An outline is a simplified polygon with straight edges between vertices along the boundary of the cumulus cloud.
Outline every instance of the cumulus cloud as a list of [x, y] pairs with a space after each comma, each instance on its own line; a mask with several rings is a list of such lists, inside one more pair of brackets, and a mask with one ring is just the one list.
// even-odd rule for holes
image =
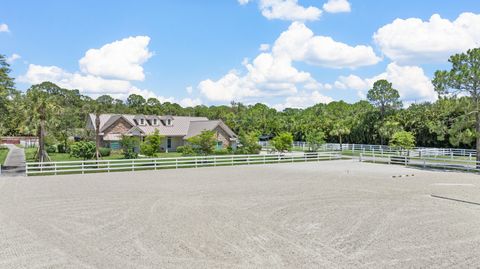
[[276, 41], [272, 50], [276, 54], [280, 55], [284, 54], [289, 56], [295, 61], [302, 61], [310, 64], [315, 65], [333, 68], [355, 68], [363, 66], [373, 65], [382, 60], [375, 53], [372, 47], [363, 45], [351, 46], [334, 40], [330, 37], [326, 36], [316, 36], [304, 23], [294, 22], [290, 26], [286, 31], [282, 33]]
[[104, 45], [99, 49], [91, 49], [86, 52], [84, 57], [79, 60], [80, 70], [84, 73], [107, 78], [113, 78], [127, 80], [144, 80], [145, 76], [142, 64], [146, 62], [153, 54], [147, 49], [151, 38], [147, 36], [137, 36], [135, 37], [130, 37]]
[[[244, 60], [243, 64], [245, 68], [243, 73], [237, 70], [232, 70], [218, 80], [208, 79], [200, 82], [197, 87], [208, 100], [215, 101], [247, 101], [252, 99], [277, 96], [292, 97], [300, 92], [326, 90], [331, 89], [332, 85], [320, 83], [313, 78], [310, 73], [299, 70], [292, 64], [296, 62], [304, 62], [310, 64], [338, 68], [346, 67], [353, 68], [377, 63], [380, 59], [376, 56], [371, 47], [363, 46], [357, 46], [353, 47], [336, 41], [328, 37], [315, 36], [312, 31], [302, 23], [295, 22], [275, 41], [271, 50], [260, 53], [252, 62]], [[296, 100], [298, 104], [300, 99], [289, 99], [291, 104]], [[311, 100], [319, 100], [314, 98]]]
[[[175, 98], [160, 96], [152, 91], [145, 89], [141, 89], [132, 84], [132, 81], [139, 80], [143, 80], [144, 76], [143, 71], [142, 64], [150, 58], [152, 54], [148, 49], [149, 37], [141, 36], [136, 37], [130, 37], [104, 45], [99, 49], [94, 49], [88, 50], [84, 57], [79, 61], [81, 71], [71, 72], [65, 70], [57, 66], [46, 66], [30, 64], [26, 73], [18, 78], [19, 81], [30, 84], [38, 84], [48, 80], [62, 87], [72, 89], [78, 89], [82, 94], [86, 94], [94, 98], [104, 94], [108, 94], [115, 98], [121, 99], [125, 99], [131, 94], [137, 94], [142, 96], [147, 99], [152, 97], [158, 99], [162, 102], [176, 102]], [[186, 99], [177, 101], [186, 104], [194, 104], [198, 103], [199, 99]]]
[[21, 58], [22, 57], [18, 54], [15, 53], [13, 54], [9, 57], [6, 59], [7, 63], [11, 64], [17, 60]]
[[323, 5], [323, 8], [326, 12], [331, 13], [351, 12], [351, 7], [349, 2], [347, 1], [349, 0], [329, 0], [328, 2]]
[[285, 103], [277, 104], [272, 106], [280, 112], [286, 108], [304, 108], [312, 106], [319, 103], [324, 103], [326, 104], [334, 101], [333, 98], [324, 95], [317, 91], [311, 92], [303, 92], [295, 96], [291, 96], [286, 98]]
[[105, 79], [101, 77], [88, 74], [89, 75], [78, 73], [73, 73], [66, 71], [59, 67], [55, 66], [45, 66], [30, 64], [26, 73], [19, 77], [19, 81], [32, 84], [38, 84], [48, 80], [64, 88], [77, 89], [86, 94], [116, 94], [129, 93], [134, 88], [130, 82], [125, 80]]
[[178, 103], [183, 107], [194, 107], [198, 105], [201, 105], [202, 103], [201, 99], [197, 98], [193, 99], [191, 98], [183, 98], [185, 99], [181, 99]]
[[66, 71], [59, 67], [55, 66], [43, 66], [30, 64], [26, 73], [18, 78], [19, 81], [31, 84], [38, 84], [45, 81], [49, 81], [54, 83], [61, 87], [71, 89], [78, 89], [82, 94], [86, 94], [93, 98], [106, 94], [110, 95], [114, 98], [125, 100], [129, 95], [134, 94], [140, 95], [146, 99], [151, 98], [155, 98], [162, 102], [180, 103], [183, 106], [194, 106], [201, 103], [201, 99], [191, 99], [189, 98], [177, 100], [173, 97], [166, 97], [158, 95], [154, 92], [146, 89], [141, 89], [131, 84], [131, 82], [125, 80], [107, 79], [89, 74], [87, 75], [78, 72], [74, 73]]
[[358, 94], [362, 98], [366, 96], [366, 92], [373, 86], [374, 82], [380, 79], [385, 79], [391, 82], [394, 88], [398, 90], [402, 100], [407, 102], [424, 101], [433, 101], [437, 99], [437, 97], [430, 79], [425, 74], [423, 68], [416, 66], [403, 66], [393, 62], [388, 65], [385, 72], [371, 78], [363, 79], [354, 75], [346, 76], [342, 76], [335, 82], [334, 86], [339, 89], [350, 89], [357, 90]]
[[265, 52], [270, 50], [270, 44], [261, 44], [259, 48], [260, 51]]
[[8, 25], [3, 23], [4, 24], [0, 24], [0, 32], [10, 32]]
[[419, 18], [399, 19], [394, 20], [393, 22], [382, 27], [375, 33], [373, 37], [375, 41], [386, 56], [395, 61], [401, 63], [410, 63], [431, 62], [446, 61], [450, 55], [466, 51], [466, 50], [480, 46], [480, 14], [466, 13], [461, 13], [455, 21], [441, 18], [439, 14], [435, 14], [427, 21], [423, 21]]
[[[316, 7], [312, 6], [306, 7], [299, 5], [298, 0], [259, 0], [259, 7], [263, 16], [270, 20], [277, 19], [291, 21], [311, 21], [318, 20], [322, 14], [322, 10]], [[242, 5], [248, 4], [252, 0], [237, 0]]]

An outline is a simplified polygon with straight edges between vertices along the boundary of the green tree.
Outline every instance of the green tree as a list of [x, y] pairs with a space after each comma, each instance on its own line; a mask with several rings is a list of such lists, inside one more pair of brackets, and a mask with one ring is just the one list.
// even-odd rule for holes
[[128, 96], [127, 101], [127, 105], [131, 110], [134, 113], [138, 113], [143, 114], [146, 103], [146, 102], [145, 98], [140, 95], [134, 94], [132, 94]]
[[415, 147], [415, 139], [414, 135], [410, 132], [404, 131], [398, 131], [392, 135], [392, 137], [389, 143], [389, 147], [404, 150], [409, 150]]
[[[386, 115], [389, 110], [394, 110], [400, 108], [402, 104], [400, 100], [400, 96], [397, 90], [393, 88], [391, 83], [386, 80], [382, 79], [375, 82], [372, 89], [368, 90], [367, 98], [372, 104], [378, 108], [380, 112], [380, 116], [381, 124], [382, 126]], [[385, 137], [380, 134], [381, 145], [383, 143]]]
[[319, 130], [314, 130], [316, 129], [309, 131], [308, 131], [305, 136], [305, 139], [309, 146], [310, 150], [315, 152], [319, 149], [321, 145], [325, 144], [325, 138], [326, 136], [324, 132]]
[[120, 143], [122, 147], [122, 151], [125, 159], [134, 159], [138, 158], [138, 154], [137, 150], [139, 146], [140, 142], [138, 138], [133, 136], [127, 136], [123, 135], [121, 140]]
[[161, 147], [164, 136], [160, 135], [160, 134], [157, 128], [154, 133], [146, 137], [144, 142], [142, 143], [141, 144], [141, 153], [148, 156], [152, 157], [156, 156], [157, 153], [160, 152], [160, 147]]
[[214, 131], [210, 131], [204, 130], [206, 131], [202, 131], [199, 135], [192, 137], [186, 140], [190, 144], [197, 154], [203, 155], [207, 155], [212, 154], [215, 150], [216, 142], [215, 133]]
[[7, 62], [5, 56], [0, 54], [0, 115], [2, 115], [2, 119], [0, 121], [0, 135], [15, 132], [12, 129], [10, 124], [15, 122], [15, 109], [16, 109], [13, 100], [19, 96], [19, 92], [15, 88], [14, 79], [9, 75], [11, 71], [10, 66]]
[[24, 111], [27, 113], [26, 121], [36, 126], [37, 130], [37, 135], [39, 139], [39, 145], [36, 157], [39, 162], [49, 161], [50, 159], [45, 147], [46, 146], [47, 124], [51, 126], [53, 125], [62, 113], [63, 107], [58, 104], [58, 99], [52, 94], [49, 93], [55, 90], [59, 87], [50, 82], [43, 82], [43, 83], [31, 86], [27, 91], [27, 104], [28, 110]]
[[343, 150], [343, 145], [342, 147], [343, 139], [344, 137], [350, 134], [351, 130], [347, 122], [340, 120], [336, 123], [335, 123], [331, 131], [330, 130], [330, 135], [337, 137], [338, 137], [339, 142], [340, 146], [340, 149]]
[[469, 112], [475, 117], [476, 147], [477, 151], [475, 160], [480, 161], [480, 48], [476, 48], [467, 51], [466, 53], [456, 54], [450, 57], [451, 69], [448, 71], [444, 70], [435, 72], [435, 76], [432, 82], [437, 93], [441, 96], [455, 96], [459, 94], [469, 95], [473, 103], [472, 111]]
[[281, 152], [289, 151], [292, 149], [293, 145], [293, 135], [290, 133], [286, 132], [282, 132], [276, 136], [270, 141], [272, 145], [276, 151]]
[[397, 90], [393, 88], [391, 83], [386, 80], [382, 79], [375, 82], [372, 89], [368, 90], [367, 98], [372, 104], [380, 109], [381, 118], [383, 120], [388, 109], [396, 109], [400, 108], [402, 104], [400, 100], [400, 96]]
[[253, 132], [244, 132], [240, 133], [239, 138], [240, 145], [237, 151], [238, 153], [243, 154], [259, 154], [262, 147], [259, 143], [259, 134], [260, 133], [256, 132], [251, 131]]

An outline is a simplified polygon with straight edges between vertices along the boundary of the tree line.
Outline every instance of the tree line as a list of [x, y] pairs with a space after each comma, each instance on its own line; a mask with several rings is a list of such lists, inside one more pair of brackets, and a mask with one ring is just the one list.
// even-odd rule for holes
[[405, 131], [413, 134], [416, 146], [430, 147], [454, 147], [471, 148], [480, 147], [480, 116], [479, 112], [480, 94], [480, 48], [450, 57], [451, 70], [437, 71], [432, 82], [440, 98], [435, 102], [425, 102], [412, 104], [406, 108], [402, 106], [399, 95], [390, 82], [383, 80], [377, 81], [367, 94], [367, 99], [350, 104], [343, 101], [335, 101], [328, 104], [319, 104], [303, 109], [289, 108], [279, 111], [260, 103], [248, 105], [238, 102], [232, 102], [228, 105], [183, 107], [175, 103], [166, 102], [162, 103], [154, 97], [146, 99], [140, 95], [132, 94], [125, 100], [116, 99], [108, 95], [103, 95], [95, 99], [82, 94], [77, 89], [66, 89], [49, 82], [33, 85], [24, 92], [18, 90], [10, 73], [11, 69], [4, 56], [0, 54], [0, 136], [32, 135], [45, 138], [45, 144], [64, 144], [67, 148], [69, 137], [75, 136], [95, 138], [95, 134], [91, 134], [85, 130], [88, 113], [143, 114], [190, 116], [197, 116], [223, 120], [236, 134], [254, 134], [258, 136], [273, 137], [282, 133], [290, 133], [294, 140], [305, 141], [312, 137], [321, 138], [328, 142], [375, 144], [387, 144], [396, 132]]

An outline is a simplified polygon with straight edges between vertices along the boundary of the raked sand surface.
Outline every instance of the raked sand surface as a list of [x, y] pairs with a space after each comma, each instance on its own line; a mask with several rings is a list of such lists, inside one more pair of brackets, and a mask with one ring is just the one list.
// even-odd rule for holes
[[[434, 195], [480, 203], [480, 175], [429, 171], [393, 166], [361, 163], [352, 161], [326, 161], [324, 162], [262, 165], [62, 176], [0, 178], [0, 268], [408, 268], [480, 268], [480, 205], [470, 204], [430, 197]], [[398, 175], [411, 175], [408, 177], [392, 178]]]

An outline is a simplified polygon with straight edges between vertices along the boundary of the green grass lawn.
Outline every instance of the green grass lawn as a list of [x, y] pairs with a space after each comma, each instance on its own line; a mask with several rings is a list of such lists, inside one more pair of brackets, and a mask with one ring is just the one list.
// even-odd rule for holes
[[7, 156], [8, 152], [9, 152], [8, 148], [4, 147], [0, 147], [0, 165], [3, 165]]

